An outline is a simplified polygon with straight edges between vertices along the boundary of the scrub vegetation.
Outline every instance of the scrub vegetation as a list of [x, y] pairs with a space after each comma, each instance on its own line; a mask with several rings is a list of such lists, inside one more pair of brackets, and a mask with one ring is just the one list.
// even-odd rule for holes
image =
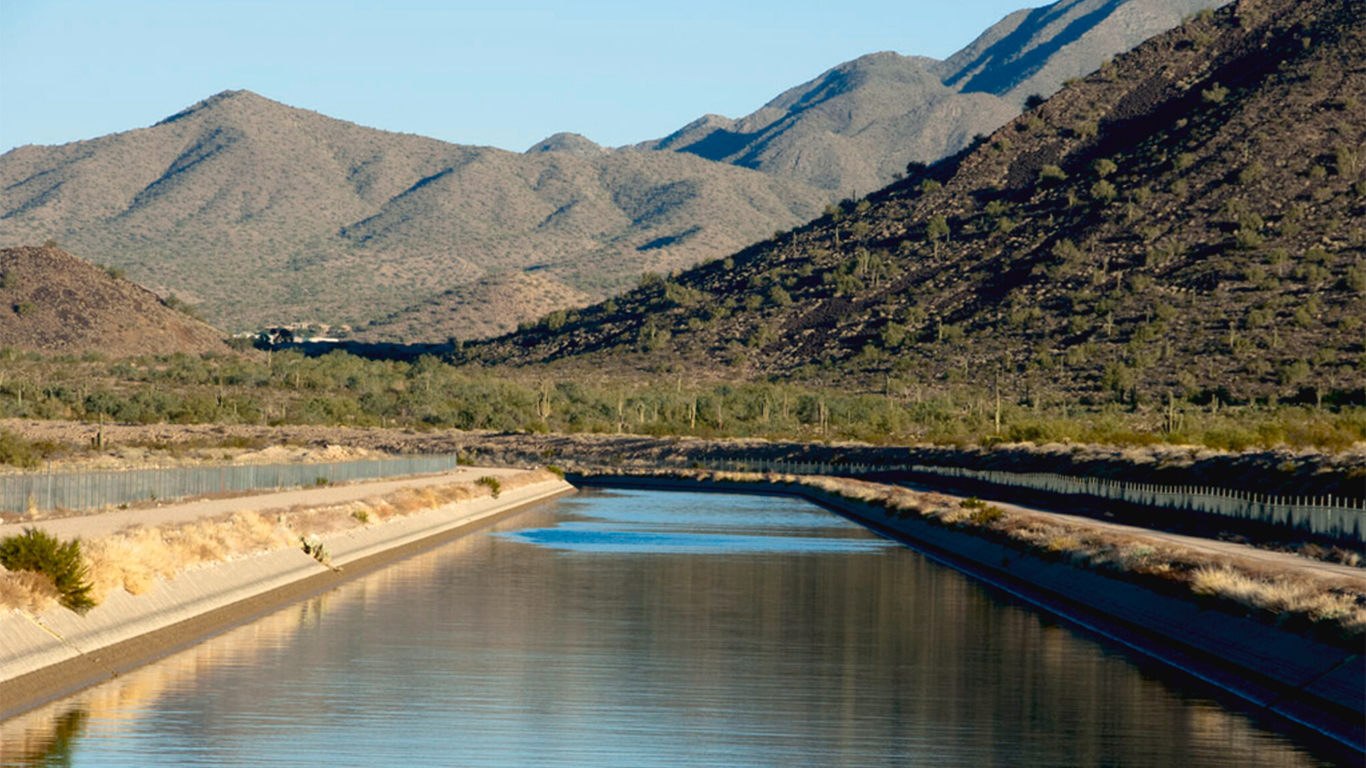
[[[931, 393], [892, 378], [876, 389], [771, 380], [724, 383], [680, 370], [666, 374], [594, 379], [549, 371], [488, 370], [476, 364], [455, 365], [430, 356], [411, 362], [369, 360], [340, 352], [309, 358], [297, 352], [276, 352], [264, 360], [229, 355], [140, 357], [116, 362], [0, 351], [0, 417], [133, 423], [356, 426], [475, 430], [823, 440], [859, 440], [882, 444], [932, 443], [946, 445], [1065, 441], [1122, 445], [1188, 444], [1228, 450], [1278, 447], [1342, 450], [1366, 438], [1366, 409], [1356, 405], [1269, 399], [1230, 404], [1194, 395], [1155, 402], [1000, 399], [991, 380], [967, 382]], [[0, 432], [0, 463], [29, 468], [70, 449]]]
[[338, 531], [374, 525], [430, 509], [480, 498], [560, 477], [543, 469], [500, 479], [498, 490], [480, 481], [407, 489], [338, 506], [295, 508], [270, 515], [244, 510], [225, 517], [172, 526], [131, 528], [117, 533], [62, 544], [42, 530], [29, 530], [0, 543], [0, 610], [21, 609], [35, 614], [57, 603], [81, 611], [102, 602], [113, 591], [121, 588], [134, 595], [147, 593], [158, 582], [189, 570], [311, 542]]

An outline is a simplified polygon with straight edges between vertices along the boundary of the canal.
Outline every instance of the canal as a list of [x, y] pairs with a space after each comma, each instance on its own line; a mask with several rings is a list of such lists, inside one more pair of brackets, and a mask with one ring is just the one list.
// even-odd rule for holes
[[370, 575], [87, 691], [0, 724], [3, 764], [95, 766], [990, 766], [1309, 766], [1328, 759], [1162, 667], [1151, 665], [818, 507], [790, 498], [634, 491], [581, 491]]

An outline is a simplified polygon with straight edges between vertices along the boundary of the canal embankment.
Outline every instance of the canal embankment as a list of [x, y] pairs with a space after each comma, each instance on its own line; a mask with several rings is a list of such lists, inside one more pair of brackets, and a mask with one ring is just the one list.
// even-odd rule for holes
[[[466, 483], [480, 493], [450, 493], [443, 497], [432, 487], [415, 491], [438, 503], [449, 497], [457, 500], [393, 515], [361, 514], [365, 506], [342, 512], [353, 524], [309, 535], [305, 542], [193, 568], [166, 578], [157, 578], [137, 595], [121, 587], [110, 589], [98, 606], [82, 614], [56, 604], [36, 613], [15, 608], [0, 615], [0, 720], [109, 678], [339, 584], [492, 523], [524, 507], [574, 490], [560, 476], [543, 471], [499, 472], [497, 481]], [[79, 517], [53, 522], [79, 532]], [[380, 496], [371, 502], [391, 511], [394, 505]], [[307, 513], [294, 498], [294, 514]]]
[[[1235, 695], [1263, 711], [1328, 736], [1354, 750], [1366, 751], [1366, 637], [1360, 630], [1358, 616], [1338, 615], [1366, 590], [1366, 572], [1337, 565], [1325, 573], [1323, 563], [1280, 553], [1212, 551], [1149, 538], [1144, 530], [1091, 529], [1093, 522], [1080, 517], [1063, 524], [1039, 519], [1015, 507], [867, 483], [838, 479], [708, 472], [636, 473], [622, 471], [568, 475], [575, 485], [793, 495], [815, 502], [1117, 643], [1168, 664]], [[1266, 586], [1264, 595], [1249, 595], [1250, 584]]]

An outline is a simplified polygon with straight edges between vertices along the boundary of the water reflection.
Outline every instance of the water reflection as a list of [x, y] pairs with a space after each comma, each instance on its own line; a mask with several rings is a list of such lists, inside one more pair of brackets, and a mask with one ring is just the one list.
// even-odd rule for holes
[[832, 515], [792, 499], [616, 492], [579, 495], [504, 521], [492, 535], [469, 536], [37, 713], [0, 725], [0, 743], [44, 743], [66, 712], [87, 711], [85, 734], [68, 739], [71, 765], [461, 765], [494, 766], [996, 765], [1293, 766], [1318, 764], [1312, 754], [1239, 714], [1188, 694], [1105, 647]]

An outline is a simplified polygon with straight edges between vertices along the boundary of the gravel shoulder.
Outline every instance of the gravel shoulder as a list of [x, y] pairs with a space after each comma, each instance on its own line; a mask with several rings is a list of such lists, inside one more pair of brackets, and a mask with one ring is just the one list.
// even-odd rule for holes
[[[1078, 516], [1011, 503], [999, 497], [982, 497], [983, 501], [994, 505], [1009, 513], [1032, 516], [1065, 525], [1091, 529], [1114, 535], [1161, 542], [1209, 554], [1215, 558], [1233, 558], [1265, 567], [1268, 572], [1348, 579], [1355, 582], [1360, 589], [1366, 589], [1366, 569], [1359, 567], [1313, 559], [1290, 553], [1264, 549], [1240, 543], [1186, 535], [1100, 520], [1087, 516]], [[905, 486], [917, 491], [942, 493], [935, 488], [916, 485]], [[957, 500], [961, 497], [943, 494]]]

